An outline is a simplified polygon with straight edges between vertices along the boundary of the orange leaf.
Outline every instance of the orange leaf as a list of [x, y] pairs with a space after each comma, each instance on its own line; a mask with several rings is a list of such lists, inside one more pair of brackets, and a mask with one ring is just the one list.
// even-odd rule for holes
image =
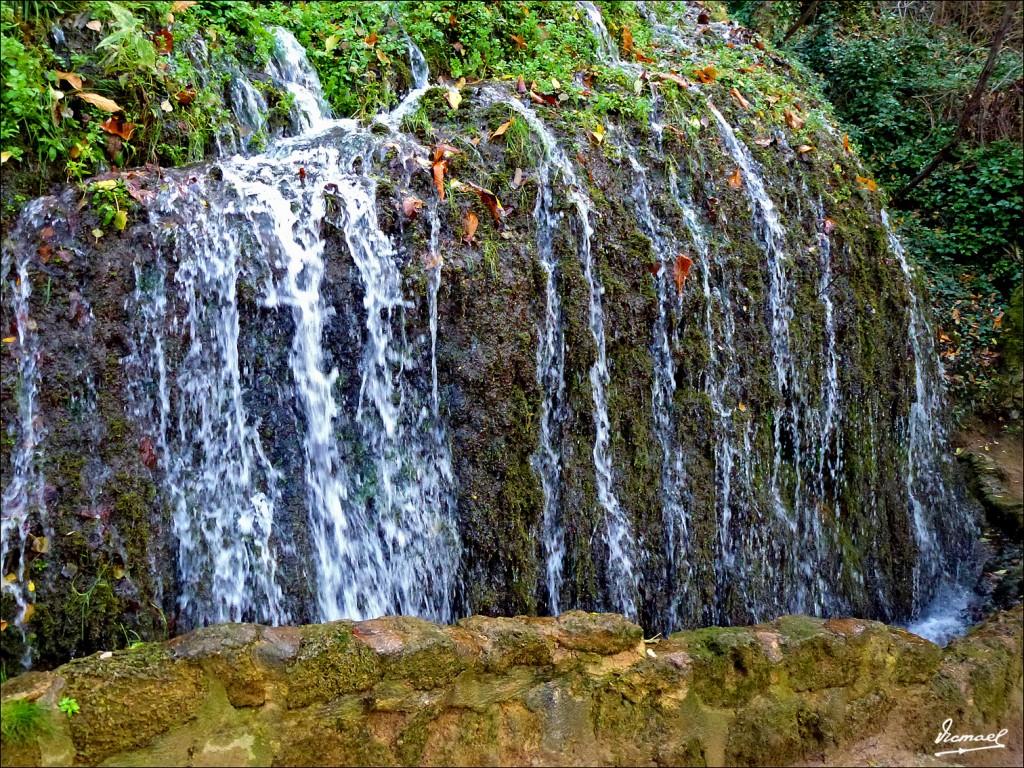
[[515, 120], [514, 115], [510, 120], [504, 123], [497, 128], [490, 136], [490, 140], [493, 140], [498, 137], [503, 135], [513, 124]]
[[742, 187], [742, 177], [740, 169], [737, 168], [733, 174], [728, 178], [727, 182], [729, 186], [735, 189], [738, 189]]
[[177, 93], [175, 97], [179, 104], [186, 106], [190, 105], [196, 96], [195, 90], [191, 89], [185, 89]]
[[467, 213], [464, 225], [464, 233], [462, 240], [468, 244], [474, 242], [474, 235], [477, 230], [479, 222], [478, 217], [471, 211]]
[[378, 40], [378, 35], [374, 32], [364, 39], [364, 43], [371, 48], [375, 46], [375, 45]]
[[628, 27], [624, 26], [622, 29], [622, 48], [624, 54], [629, 54], [633, 47], [633, 40], [631, 32]]
[[765, 138], [755, 139], [754, 143], [762, 147], [767, 147], [774, 143], [775, 139], [774, 137]]
[[439, 161], [434, 163], [432, 167], [434, 183], [439, 195], [440, 200], [444, 201], [445, 197], [444, 188], [444, 176], [446, 168], [444, 162]]
[[180, 0], [174, 3], [172, 7], [172, 13], [178, 13], [196, 4], [196, 0]]
[[67, 81], [76, 90], [82, 88], [82, 79], [78, 74], [67, 72], [63, 72], [59, 70], [53, 70], [58, 77], [58, 81], [63, 80]]
[[717, 71], [713, 65], [708, 65], [695, 71], [695, 75], [701, 82], [706, 84], [714, 82], [717, 76]]
[[732, 87], [729, 92], [730, 94], [744, 110], [749, 109], [750, 104], [740, 93], [737, 88]]
[[845, 153], [852, 153], [852, 148], [848, 138], [848, 135], [844, 134], [843, 137], [843, 146]]
[[684, 88], [689, 86], [689, 81], [677, 74], [673, 73], [658, 73], [658, 77], [665, 81], [670, 81]]
[[524, 50], [527, 48], [525, 39], [519, 36], [514, 35], [510, 34], [509, 36], [515, 43], [517, 50]]
[[817, 148], [811, 145], [803, 144], [796, 149], [799, 154], [806, 154], [816, 149]]
[[127, 122], [119, 115], [113, 115], [101, 124], [100, 128], [106, 132], [120, 137], [125, 140], [130, 140], [137, 126], [135, 123]]
[[856, 179], [858, 183], [862, 185], [862, 187], [869, 191], [877, 191], [878, 188], [876, 182], [872, 179], [867, 177], [857, 176]]
[[466, 184], [477, 193], [482, 201], [487, 205], [494, 219], [496, 224], [500, 225], [500, 219], [503, 209], [500, 202], [495, 194], [489, 190], [472, 183]]
[[794, 130], [799, 130], [804, 125], [804, 119], [800, 118], [794, 111], [787, 109], [784, 110], [784, 115], [787, 125]]
[[693, 263], [689, 257], [683, 254], [679, 254], [675, 259], [674, 268], [674, 279], [677, 289], [677, 293], [681, 294], [687, 278]]

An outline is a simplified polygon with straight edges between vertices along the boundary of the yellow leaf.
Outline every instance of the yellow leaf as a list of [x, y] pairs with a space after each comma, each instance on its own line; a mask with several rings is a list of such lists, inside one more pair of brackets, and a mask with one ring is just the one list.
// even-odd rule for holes
[[503, 135], [513, 124], [516, 118], [512, 117], [509, 121], [501, 125], [491, 134], [490, 139], [491, 140]]
[[856, 179], [859, 184], [864, 188], [869, 191], [877, 191], [878, 188], [876, 182], [872, 179], [867, 177], [857, 176]]
[[601, 144], [605, 136], [605, 132], [602, 124], [598, 124], [593, 131], [587, 131], [591, 139], [597, 144]]
[[169, 101], [170, 100], [163, 100], [160, 105], [161, 109], [166, 112], [171, 112], [173, 109], [173, 107]]
[[376, 55], [381, 64], [387, 65], [390, 64], [390, 60], [382, 50], [376, 48]]
[[445, 93], [445, 98], [451, 108], [455, 112], [462, 101], [462, 97], [460, 93], [457, 89], [452, 89]]
[[738, 407], [741, 412], [745, 412], [746, 410], [746, 406], [741, 401], [738, 405]]
[[3, 343], [12, 343], [16, 341], [16, 337], [12, 336], [1, 339]]
[[114, 221], [115, 226], [119, 231], [123, 231], [125, 229], [127, 222], [127, 216], [126, 212], [122, 210], [118, 210], [115, 214]]
[[11, 157], [12, 153], [8, 151], [0, 152], [0, 164], [6, 163]]
[[553, 78], [552, 77], [551, 82], [553, 89], [557, 90], [561, 88], [560, 83], [557, 79]]
[[34, 604], [27, 604], [24, 609], [24, 612], [21, 620], [23, 624], [27, 623], [32, 617], [35, 611], [35, 607]]
[[35, 591], [35, 587], [34, 583], [35, 582], [30, 580], [27, 585], [27, 588], [29, 592], [33, 592]]
[[124, 578], [126, 572], [124, 567], [118, 566], [113, 566], [112, 571], [113, 575], [116, 581]]
[[11, 583], [16, 582], [17, 578], [16, 574], [12, 573], [8, 573], [3, 580], [7, 583]]
[[93, 189], [104, 190], [110, 190], [114, 189], [117, 185], [117, 180], [104, 180], [95, 182], [91, 185]]
[[105, 111], [110, 112], [118, 112], [123, 110], [117, 103], [112, 100], [94, 93], [88, 92], [78, 92], [76, 95], [84, 101]]

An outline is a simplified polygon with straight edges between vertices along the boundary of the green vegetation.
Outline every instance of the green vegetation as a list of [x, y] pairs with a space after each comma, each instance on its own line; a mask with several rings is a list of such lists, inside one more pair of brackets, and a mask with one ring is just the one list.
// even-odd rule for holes
[[[1018, 16], [1015, 36], [1003, 44], [977, 114], [971, 120], [967, 137], [932, 175], [905, 196], [892, 202], [905, 246], [924, 270], [931, 291], [947, 378], [961, 420], [973, 412], [984, 415], [1001, 402], [998, 358], [1000, 330], [1010, 296], [1022, 277], [1021, 209], [1024, 204], [1020, 183], [1024, 170], [1024, 152], [1020, 142], [1022, 60]], [[825, 93], [875, 178], [893, 194], [902, 189], [953, 136], [961, 113], [988, 57], [990, 41], [1005, 6], [1004, 2], [910, 4], [901, 13], [895, 2], [822, 3], [786, 43], [787, 50], [819, 77]], [[735, 0], [729, 4], [739, 20], [780, 43], [809, 4], [792, 1], [764, 3]]]
[[44, 707], [37, 702], [23, 699], [18, 699], [4, 703], [0, 709], [0, 733], [4, 742], [11, 744], [23, 743], [39, 735], [44, 735], [53, 729], [48, 719]]
[[60, 701], [58, 707], [60, 711], [65, 713], [69, 719], [80, 712], [80, 708], [76, 698], [64, 696]]

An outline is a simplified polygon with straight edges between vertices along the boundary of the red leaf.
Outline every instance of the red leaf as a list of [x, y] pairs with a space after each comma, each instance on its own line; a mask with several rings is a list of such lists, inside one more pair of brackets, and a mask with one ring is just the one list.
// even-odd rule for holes
[[130, 140], [137, 126], [136, 124], [125, 121], [121, 115], [115, 115], [100, 124], [101, 129], [110, 134], [116, 135], [126, 140]]
[[503, 209], [496, 195], [491, 191], [472, 183], [468, 183], [467, 186], [474, 190], [489, 209], [494, 219], [496, 224], [500, 225], [500, 219]]
[[647, 264], [647, 269], [652, 275], [657, 276], [662, 269], [662, 264], [658, 262]]
[[175, 97], [179, 104], [186, 106], [190, 105], [196, 96], [195, 90], [191, 89], [185, 89], [177, 93]]
[[163, 28], [154, 33], [152, 40], [157, 53], [160, 54], [167, 54], [171, 52], [173, 48], [173, 35], [168, 29]]
[[697, 20], [697, 24], [705, 25], [710, 23], [710, 18], [709, 14], [706, 10], [702, 10], [699, 14]]
[[689, 257], [683, 254], [679, 254], [675, 259], [674, 268], [674, 278], [677, 289], [677, 293], [681, 294], [687, 278], [693, 263]]

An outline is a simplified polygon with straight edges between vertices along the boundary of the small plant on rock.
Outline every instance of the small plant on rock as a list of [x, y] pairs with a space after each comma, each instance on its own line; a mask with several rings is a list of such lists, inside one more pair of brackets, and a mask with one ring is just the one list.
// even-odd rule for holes
[[58, 706], [60, 710], [66, 714], [69, 719], [80, 711], [79, 705], [75, 698], [65, 696], [61, 700]]

